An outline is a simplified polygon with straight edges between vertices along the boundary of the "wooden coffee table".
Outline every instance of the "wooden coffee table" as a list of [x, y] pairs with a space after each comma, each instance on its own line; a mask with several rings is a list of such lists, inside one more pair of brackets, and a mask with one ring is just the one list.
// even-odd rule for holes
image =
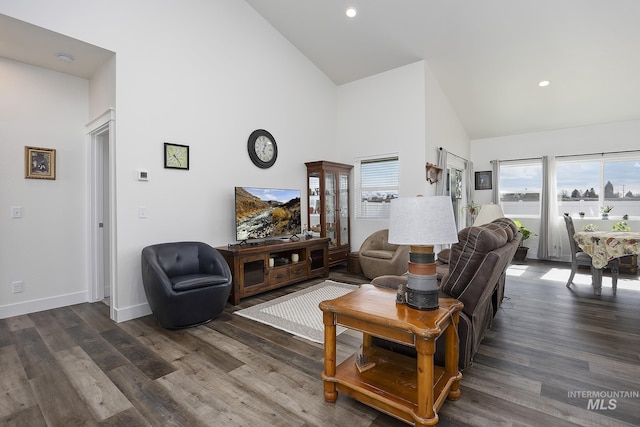
[[[439, 299], [439, 309], [426, 311], [413, 309], [404, 304], [396, 304], [396, 291], [369, 285], [363, 285], [357, 290], [338, 298], [320, 303], [320, 308], [323, 312], [325, 357], [322, 378], [324, 382], [324, 399], [329, 402], [335, 402], [339, 392], [343, 392], [364, 403], [410, 424], [421, 426], [435, 425], [438, 421], [437, 413], [446, 398], [455, 400], [460, 397], [459, 383], [462, 377], [458, 369], [458, 345], [457, 326], [462, 303], [455, 299]], [[376, 366], [362, 372], [356, 366], [357, 352], [336, 367], [336, 324], [363, 332], [363, 352], [368, 362], [374, 362]], [[417, 359], [377, 347], [371, 346], [371, 335], [416, 347]], [[433, 356], [435, 352], [436, 338], [445, 333], [445, 367], [434, 366]]]

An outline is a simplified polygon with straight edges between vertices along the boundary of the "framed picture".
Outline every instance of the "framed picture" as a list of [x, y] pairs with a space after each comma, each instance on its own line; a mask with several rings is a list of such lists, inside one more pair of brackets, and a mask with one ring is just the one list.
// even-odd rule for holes
[[475, 173], [475, 190], [492, 190], [492, 171], [480, 171]]
[[189, 146], [169, 143], [164, 143], [164, 168], [180, 169], [187, 170], [189, 169]]
[[36, 179], [45, 179], [56, 180], [56, 149], [25, 146], [25, 178]]

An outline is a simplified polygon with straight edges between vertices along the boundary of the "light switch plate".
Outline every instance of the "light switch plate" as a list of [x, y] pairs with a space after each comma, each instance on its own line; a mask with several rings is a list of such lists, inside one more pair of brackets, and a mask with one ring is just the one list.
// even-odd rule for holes
[[11, 218], [17, 219], [18, 218], [22, 218], [22, 207], [18, 206], [12, 206], [11, 209]]

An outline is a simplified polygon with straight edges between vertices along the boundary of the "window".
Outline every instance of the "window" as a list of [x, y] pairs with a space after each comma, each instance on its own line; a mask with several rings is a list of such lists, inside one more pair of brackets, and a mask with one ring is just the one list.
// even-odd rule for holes
[[500, 162], [499, 179], [500, 199], [501, 205], [506, 216], [540, 216], [542, 179], [542, 162], [540, 158], [535, 160], [517, 161], [504, 161]]
[[356, 159], [354, 175], [355, 175], [355, 214], [357, 219], [388, 219], [390, 210], [390, 201], [398, 197], [399, 177], [399, 162], [397, 154], [377, 157]]
[[557, 160], [557, 183], [559, 216], [562, 212], [576, 213], [584, 212], [587, 217], [598, 217], [602, 206], [608, 205], [614, 207], [614, 214], [621, 216], [626, 214], [636, 216], [640, 215], [640, 160], [620, 160], [615, 158], [594, 160], [591, 158], [578, 160]]

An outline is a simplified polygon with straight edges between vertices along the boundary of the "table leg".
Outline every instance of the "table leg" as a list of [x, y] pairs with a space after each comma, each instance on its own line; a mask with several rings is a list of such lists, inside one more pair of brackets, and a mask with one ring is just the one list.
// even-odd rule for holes
[[436, 424], [438, 421], [438, 416], [434, 411], [434, 397], [433, 393], [434, 373], [434, 361], [435, 343], [434, 339], [416, 337], [417, 363], [417, 411], [414, 415], [416, 422], [415, 426], [423, 426]]
[[324, 334], [324, 371], [323, 375], [324, 383], [324, 397], [327, 402], [335, 402], [338, 395], [336, 388], [336, 383], [331, 380], [335, 377], [336, 371], [336, 325], [335, 314], [332, 312], [323, 312]]
[[460, 380], [462, 379], [462, 374], [458, 371], [459, 355], [459, 341], [457, 331], [459, 320], [459, 312], [452, 313], [452, 323], [447, 328], [445, 332], [445, 372], [449, 375], [455, 377], [455, 379], [450, 388], [448, 396], [449, 400], [457, 400], [460, 396], [461, 393], [459, 387]]
[[593, 283], [592, 283], [594, 290], [594, 295], [598, 296], [601, 295], [602, 281], [602, 277], [603, 273], [602, 269], [596, 268], [592, 266], [591, 269], [592, 273], [592, 277]]

